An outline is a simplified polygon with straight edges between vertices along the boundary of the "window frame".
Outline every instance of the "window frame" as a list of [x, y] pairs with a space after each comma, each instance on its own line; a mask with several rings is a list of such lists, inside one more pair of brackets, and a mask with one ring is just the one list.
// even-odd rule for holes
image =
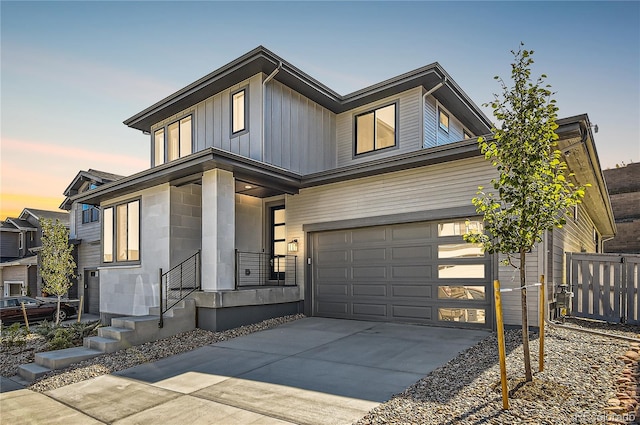
[[[112, 261], [105, 261], [104, 254], [105, 256], [105, 231], [104, 227], [105, 219], [101, 220], [102, 224], [101, 231], [101, 241], [100, 262], [102, 266], [140, 265], [142, 256], [142, 200], [140, 196], [115, 203], [106, 205], [101, 208], [102, 216], [108, 209], [112, 209], [112, 219], [111, 238], [112, 244], [111, 249]], [[138, 233], [137, 237], [138, 243], [138, 260], [118, 260], [117, 252], [118, 242], [117, 233], [118, 225], [117, 208], [123, 205], [127, 205], [127, 218], [126, 216], [127, 226], [125, 237], [127, 241], [127, 249], [128, 247], [129, 237], [128, 214], [128, 204], [138, 202]]]
[[[398, 149], [399, 145], [399, 100], [394, 100], [396, 101], [386, 103], [366, 110], [353, 115], [353, 158], [365, 156], [388, 150]], [[386, 108], [393, 105], [394, 107], [394, 143], [393, 145], [380, 148], [376, 148], [376, 111]], [[358, 118], [372, 113], [374, 117], [373, 122], [373, 149], [363, 152], [358, 153]]]
[[82, 214], [81, 220], [82, 224], [87, 224], [100, 221], [100, 216], [99, 209], [95, 206], [86, 204], [82, 204], [81, 216]]
[[463, 129], [463, 140], [466, 140], [474, 138], [474, 135], [473, 137], [472, 133], [465, 129]]
[[[151, 155], [153, 167], [155, 167], [175, 161], [194, 153], [195, 137], [194, 138], [195, 130], [195, 114], [191, 112], [158, 127], [153, 130], [150, 135], [151, 139]], [[191, 126], [190, 130], [191, 146], [190, 153], [185, 155], [181, 151], [182, 144], [181, 141], [182, 136], [181, 125], [182, 121], [190, 117]], [[178, 154], [177, 158], [169, 160], [169, 127], [175, 124], [177, 124], [178, 128], [178, 138], [177, 142]], [[163, 162], [159, 164], [156, 161], [156, 134], [161, 131], [163, 132], [162, 149], [163, 147], [162, 158]]]
[[[86, 204], [81, 204], [81, 223], [86, 224], [100, 221], [100, 213], [99, 208], [94, 205]], [[96, 189], [99, 186], [94, 182], [90, 182], [83, 192]], [[91, 211], [87, 213], [84, 211]]]
[[[166, 126], [162, 126], [154, 130], [151, 135], [152, 139], [152, 144], [151, 142], [152, 150], [153, 166], [155, 167], [166, 163], [165, 145], [166, 143]], [[162, 161], [161, 163], [156, 162], [157, 152], [156, 134], [162, 131], [162, 144], [161, 142], [162, 149], [162, 153], [161, 157]]]
[[[446, 111], [440, 106], [438, 106], [438, 128], [447, 133], [448, 135], [449, 131], [451, 118], [450, 120], [450, 114]], [[442, 122], [442, 116], [446, 117], [447, 122], [446, 127]]]
[[[230, 133], [230, 137], [237, 137], [244, 134], [249, 133], [249, 86], [247, 85], [235, 90], [231, 91], [229, 99], [230, 109], [229, 117], [230, 119], [230, 125], [229, 129]], [[243, 128], [236, 131], [234, 131], [234, 97], [241, 92], [244, 92], [244, 118], [244, 123]]]

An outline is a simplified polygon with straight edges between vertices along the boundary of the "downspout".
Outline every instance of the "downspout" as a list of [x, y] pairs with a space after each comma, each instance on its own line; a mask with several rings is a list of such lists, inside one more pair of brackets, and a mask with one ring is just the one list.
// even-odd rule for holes
[[[442, 87], [447, 82], [447, 78], [448, 77], [444, 76], [443, 80], [439, 83], [426, 92], [423, 96], [423, 109], [426, 102], [426, 98], [434, 92]], [[438, 143], [438, 130], [436, 125], [436, 132], [435, 136], [436, 136], [435, 144], [437, 147]], [[436, 113], [437, 111], [437, 101], [436, 103]], [[424, 117], [424, 112], [423, 115]], [[424, 133], [424, 128], [423, 131]]]
[[279, 61], [278, 65], [274, 71], [270, 74], [267, 77], [262, 83], [262, 107], [263, 107], [261, 115], [261, 156], [260, 160], [265, 163], [265, 125], [266, 103], [266, 85], [270, 80], [274, 78], [277, 73], [279, 72], [283, 65], [282, 61]]

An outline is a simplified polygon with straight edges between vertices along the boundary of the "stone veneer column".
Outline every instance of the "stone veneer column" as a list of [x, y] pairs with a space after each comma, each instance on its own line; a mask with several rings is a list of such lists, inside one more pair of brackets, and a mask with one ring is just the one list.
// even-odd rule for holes
[[214, 169], [203, 173], [202, 180], [202, 246], [201, 257], [202, 289], [206, 291], [233, 290], [235, 285], [235, 188], [235, 181], [232, 173], [224, 170]]

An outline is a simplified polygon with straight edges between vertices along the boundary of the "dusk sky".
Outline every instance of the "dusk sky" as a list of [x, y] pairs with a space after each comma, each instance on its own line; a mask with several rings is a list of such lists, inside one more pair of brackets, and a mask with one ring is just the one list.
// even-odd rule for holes
[[[79, 170], [92, 168], [128, 176], [149, 167], [150, 137], [123, 125], [123, 120], [261, 44], [337, 92], [346, 94], [428, 64], [438, 61], [478, 106], [491, 100], [499, 88], [492, 76], [510, 77], [511, 49], [517, 49], [520, 41], [535, 52], [534, 76], [544, 72], [556, 95], [560, 118], [585, 113], [600, 128], [595, 138], [602, 169], [640, 160], [640, 2], [339, 2], [258, 2], [0, 2], [1, 25], [1, 144], [0, 219], [19, 213], [25, 207], [57, 209], [64, 190]], [[491, 109], [482, 108], [491, 119]]]

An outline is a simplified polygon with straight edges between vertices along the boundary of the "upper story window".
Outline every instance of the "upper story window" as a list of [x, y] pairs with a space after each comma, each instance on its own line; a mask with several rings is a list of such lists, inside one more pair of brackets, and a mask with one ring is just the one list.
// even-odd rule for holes
[[155, 166], [163, 164], [165, 155], [164, 154], [164, 128], [161, 128], [154, 133], [154, 164]]
[[449, 115], [441, 109], [439, 109], [439, 126], [440, 128], [448, 133], [449, 131]]
[[24, 245], [24, 233], [22, 232], [19, 233], [18, 245], [18, 249], [21, 250], [23, 249]]
[[247, 116], [247, 87], [231, 94], [231, 123], [232, 135], [242, 132], [247, 130], [247, 124], [246, 120]]
[[104, 208], [103, 213], [103, 230], [102, 234], [103, 254], [103, 263], [111, 263], [134, 262], [140, 260], [140, 199], [131, 201]]
[[396, 146], [396, 114], [397, 108], [395, 103], [355, 116], [355, 131], [356, 135], [355, 139], [356, 143], [355, 150], [356, 155]]
[[473, 137], [467, 130], [463, 130], [463, 138], [464, 140], [471, 139]]
[[99, 209], [96, 207], [91, 205], [83, 204], [82, 205], [82, 222], [83, 224], [100, 221], [99, 220]]
[[153, 146], [154, 166], [160, 165], [166, 162], [174, 160], [188, 155], [192, 153], [192, 116], [190, 115], [171, 123], [167, 126], [159, 129], [154, 132]]
[[[99, 208], [91, 205], [86, 204], [82, 204], [82, 223], [84, 224], [99, 221]], [[92, 183], [88, 186], [87, 190], [92, 190], [97, 188], [97, 185]]]

